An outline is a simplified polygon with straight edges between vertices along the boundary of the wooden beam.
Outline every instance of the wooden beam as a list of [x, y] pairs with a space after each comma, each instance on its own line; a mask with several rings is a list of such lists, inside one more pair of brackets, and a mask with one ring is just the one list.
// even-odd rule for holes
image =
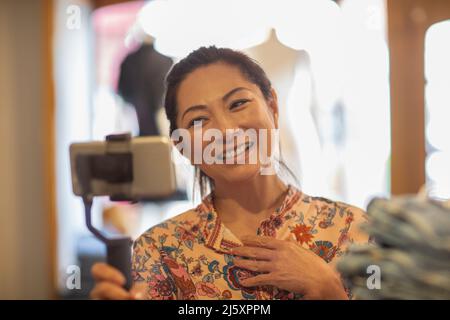
[[44, 41], [43, 50], [44, 63], [43, 81], [44, 87], [43, 102], [44, 110], [43, 115], [44, 141], [45, 155], [44, 164], [45, 179], [43, 182], [43, 187], [46, 192], [45, 206], [48, 213], [47, 217], [48, 223], [49, 233], [50, 270], [49, 270], [51, 282], [52, 294], [53, 299], [58, 297], [57, 278], [57, 266], [58, 262], [57, 257], [57, 222], [56, 199], [56, 177], [55, 173], [56, 169], [55, 156], [56, 141], [55, 138], [55, 94], [54, 89], [53, 66], [54, 59], [53, 52], [54, 18], [54, 0], [44, 0], [43, 11], [43, 27], [44, 33], [43, 37]]

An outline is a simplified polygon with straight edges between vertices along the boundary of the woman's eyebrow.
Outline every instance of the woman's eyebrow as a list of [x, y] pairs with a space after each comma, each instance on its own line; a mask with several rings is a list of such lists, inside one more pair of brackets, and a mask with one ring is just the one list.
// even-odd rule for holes
[[250, 92], [250, 89], [243, 87], [238, 87], [233, 89], [227, 93], [222, 97], [222, 101], [226, 101], [230, 96], [239, 91], [244, 90], [249, 90]]
[[205, 105], [193, 105], [195, 106], [191, 106], [185, 110], [182, 116], [181, 121], [187, 113], [191, 111], [199, 110], [203, 110], [207, 108], [207, 106]]

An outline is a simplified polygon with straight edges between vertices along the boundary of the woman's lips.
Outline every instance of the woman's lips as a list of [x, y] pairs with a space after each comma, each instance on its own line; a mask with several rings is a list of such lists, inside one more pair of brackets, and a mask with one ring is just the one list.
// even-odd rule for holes
[[215, 159], [221, 161], [232, 158], [236, 158], [241, 154], [253, 147], [253, 146], [256, 142], [253, 141], [249, 142], [243, 143], [234, 148], [231, 148], [224, 153], [219, 154]]

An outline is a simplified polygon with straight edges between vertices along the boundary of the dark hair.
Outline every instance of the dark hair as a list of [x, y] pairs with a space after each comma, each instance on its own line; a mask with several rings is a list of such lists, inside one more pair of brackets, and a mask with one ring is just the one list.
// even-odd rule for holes
[[[218, 48], [214, 46], [202, 47], [192, 52], [173, 66], [166, 77], [166, 89], [164, 103], [167, 118], [170, 124], [170, 135], [177, 127], [176, 122], [178, 109], [177, 102], [177, 94], [179, 86], [184, 79], [197, 68], [207, 66], [214, 63], [221, 62], [238, 67], [241, 72], [247, 80], [258, 86], [266, 100], [273, 98], [271, 92], [272, 85], [266, 74], [256, 61], [251, 58], [244, 53], [227, 48]], [[195, 174], [196, 182], [200, 189], [201, 198], [214, 189], [213, 180], [197, 167], [195, 167]], [[281, 161], [280, 163], [297, 182], [297, 180], [291, 170]]]

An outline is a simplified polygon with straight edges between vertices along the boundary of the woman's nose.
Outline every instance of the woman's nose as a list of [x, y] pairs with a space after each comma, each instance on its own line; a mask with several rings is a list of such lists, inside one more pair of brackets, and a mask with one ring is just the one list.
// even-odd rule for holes
[[223, 137], [225, 138], [227, 134], [227, 132], [229, 133], [239, 128], [239, 127], [235, 120], [228, 116], [224, 114], [221, 114], [216, 116], [216, 128], [221, 131]]

